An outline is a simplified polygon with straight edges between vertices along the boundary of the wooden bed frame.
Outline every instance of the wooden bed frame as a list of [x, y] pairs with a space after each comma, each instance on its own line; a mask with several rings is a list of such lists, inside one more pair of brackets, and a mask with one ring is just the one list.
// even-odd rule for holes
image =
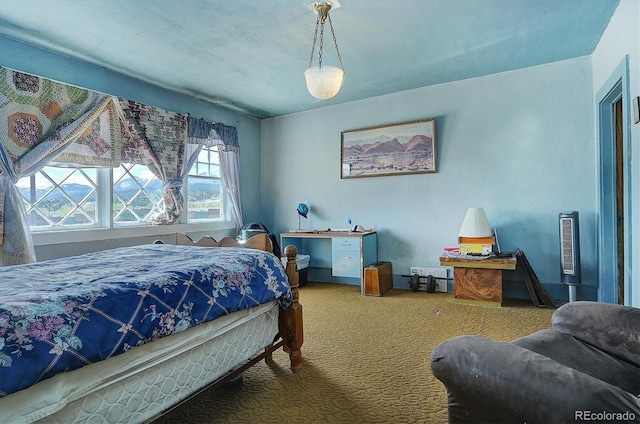
[[[301, 347], [303, 343], [303, 327], [302, 306], [299, 301], [299, 280], [296, 261], [297, 249], [293, 244], [284, 248], [284, 253], [287, 259], [286, 272], [291, 287], [293, 300], [287, 309], [279, 308], [279, 334], [271, 345], [255, 355], [250, 359], [219, 379], [192, 394], [185, 400], [147, 421], [148, 424], [188, 401], [204, 391], [222, 386], [239, 377], [243, 372], [263, 359], [268, 362], [272, 362], [272, 353], [281, 347], [289, 354], [292, 373], [301, 370], [302, 362]], [[267, 234], [258, 234], [243, 243], [231, 237], [225, 237], [218, 241], [210, 237], [204, 237], [195, 242], [187, 234], [176, 233], [175, 245], [181, 245], [205, 247], [243, 247], [273, 252], [272, 244]], [[161, 240], [154, 243], [162, 243]]]
[[[290, 245], [285, 248], [284, 253], [287, 259], [286, 270], [288, 279], [292, 290], [293, 302], [286, 310], [281, 308], [279, 316], [279, 331], [280, 341], [274, 344], [264, 356], [267, 360], [271, 360], [271, 353], [282, 346], [289, 355], [291, 363], [291, 370], [296, 373], [301, 367], [301, 347], [303, 343], [303, 329], [302, 306], [299, 302], [299, 279], [296, 262], [297, 250], [296, 246]], [[176, 245], [181, 245], [205, 247], [243, 247], [273, 252], [272, 244], [267, 234], [258, 234], [243, 243], [231, 237], [225, 237], [218, 241], [210, 237], [204, 237], [195, 242], [187, 234], [176, 233]]]

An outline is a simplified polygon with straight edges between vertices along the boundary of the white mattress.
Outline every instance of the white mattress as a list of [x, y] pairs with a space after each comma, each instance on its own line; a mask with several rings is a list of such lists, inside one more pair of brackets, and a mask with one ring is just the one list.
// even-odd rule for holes
[[60, 374], [22, 391], [0, 398], [0, 420], [9, 423], [30, 423], [38, 421], [49, 423], [81, 423], [94, 422], [107, 423], [141, 422], [169, 408], [248, 359], [271, 343], [278, 331], [278, 303], [274, 301], [266, 305], [228, 315], [185, 331], [135, 348], [125, 353], [71, 372]]

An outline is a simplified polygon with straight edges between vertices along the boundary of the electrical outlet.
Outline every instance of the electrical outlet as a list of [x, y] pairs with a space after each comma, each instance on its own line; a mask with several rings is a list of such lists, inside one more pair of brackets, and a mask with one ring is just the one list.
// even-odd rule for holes
[[418, 274], [420, 276], [424, 277], [432, 275], [433, 277], [447, 279], [447, 268], [441, 268], [419, 267], [410, 267], [410, 275]]

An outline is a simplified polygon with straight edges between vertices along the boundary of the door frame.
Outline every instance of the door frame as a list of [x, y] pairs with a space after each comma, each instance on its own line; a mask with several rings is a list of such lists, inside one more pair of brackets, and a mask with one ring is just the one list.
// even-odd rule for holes
[[623, 146], [624, 222], [624, 304], [630, 304], [632, 297], [631, 228], [632, 208], [630, 137], [631, 133], [631, 97], [629, 91], [630, 80], [629, 75], [629, 57], [627, 54], [596, 94], [598, 151], [598, 196], [597, 207], [599, 219], [598, 226], [598, 302], [618, 303], [618, 255], [616, 225], [616, 151], [614, 135], [615, 127], [612, 110], [613, 104], [622, 98]]

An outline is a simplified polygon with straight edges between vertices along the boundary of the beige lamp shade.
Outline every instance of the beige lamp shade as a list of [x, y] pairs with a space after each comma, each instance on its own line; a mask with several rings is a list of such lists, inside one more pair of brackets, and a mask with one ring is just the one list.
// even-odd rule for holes
[[459, 232], [459, 237], [473, 237], [477, 238], [484, 237], [489, 237], [493, 236], [493, 230], [483, 209], [477, 207], [468, 209]]

